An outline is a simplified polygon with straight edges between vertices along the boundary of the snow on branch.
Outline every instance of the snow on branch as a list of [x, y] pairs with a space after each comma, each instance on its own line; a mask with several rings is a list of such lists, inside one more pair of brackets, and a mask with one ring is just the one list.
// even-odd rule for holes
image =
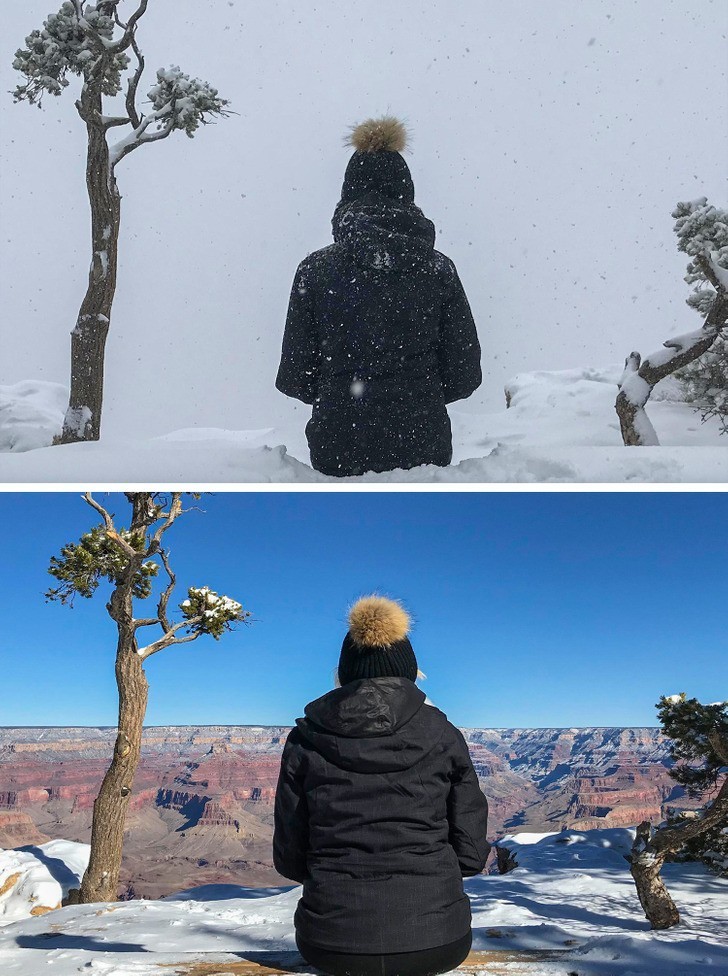
[[[49, 93], [57, 96], [70, 84], [67, 74], [83, 77], [84, 84], [81, 97], [76, 103], [80, 115], [90, 125], [100, 125], [106, 133], [110, 128], [130, 124], [133, 130], [110, 148], [109, 162], [111, 170], [119, 160], [140, 146], [166, 138], [175, 130], [183, 130], [191, 139], [201, 125], [211, 124], [214, 117], [228, 117], [228, 100], [221, 98], [217, 89], [204, 80], [192, 78], [175, 65], [157, 70], [156, 82], [146, 94], [152, 109], [146, 117], [136, 105], [137, 91], [145, 63], [135, 37], [138, 21], [146, 10], [148, 0], [143, 0], [125, 24], [118, 18], [114, 0], [100, 0], [94, 5], [81, 0], [65, 0], [58, 13], [47, 17], [42, 28], [34, 31], [26, 38], [26, 47], [17, 51], [12, 65], [27, 79], [14, 92], [14, 99], [40, 105], [43, 94]], [[100, 95], [114, 96], [122, 90], [121, 74], [129, 67], [130, 59], [125, 52], [130, 47], [138, 63], [128, 79], [126, 94], [126, 116], [105, 116], [100, 111]], [[117, 40], [113, 37], [117, 26], [124, 32]]]
[[205, 81], [191, 78], [176, 66], [166, 69], [158, 69], [157, 74], [157, 84], [150, 89], [147, 96], [154, 110], [146, 117], [138, 116], [138, 123], [130, 133], [110, 148], [110, 165], [112, 169], [125, 156], [142, 145], [165, 138], [176, 130], [184, 130], [190, 139], [201, 125], [210, 124], [212, 116], [227, 117], [230, 113], [225, 109], [230, 102], [219, 97], [218, 91]]
[[643, 359], [637, 351], [627, 356], [615, 406], [619, 418], [624, 444], [628, 446], [654, 446], [660, 443], [644, 409], [654, 387], [660, 380], [695, 361], [709, 350], [728, 323], [728, 213], [709, 205], [704, 197], [695, 201], [678, 203], [672, 215], [676, 220], [674, 228], [678, 238], [678, 248], [691, 256], [685, 279], [688, 284], [698, 284], [687, 300], [688, 304], [706, 317], [702, 328], [665, 341], [662, 348]]
[[14, 100], [40, 105], [42, 96], [47, 93], [57, 96], [69, 85], [67, 74], [82, 76], [85, 82], [100, 74], [99, 82], [101, 94], [112, 96], [121, 90], [121, 73], [128, 67], [129, 59], [122, 49], [114, 49], [113, 34], [116, 25], [113, 17], [101, 11], [107, 6], [102, 2], [96, 5], [88, 5], [80, 16], [81, 2], [63, 2], [58, 13], [49, 15], [40, 29], [35, 30], [25, 38], [26, 47], [16, 50], [13, 67], [28, 79], [14, 90]]
[[156, 110], [172, 105], [173, 129], [183, 129], [190, 138], [201, 125], [209, 124], [210, 120], [207, 116], [227, 116], [226, 107], [230, 102], [219, 97], [218, 91], [207, 82], [200, 79], [192, 79], [177, 66], [172, 66], [167, 69], [157, 69], [157, 84], [149, 90], [148, 97]]
[[229, 597], [217, 593], [207, 587], [195, 588], [190, 586], [187, 599], [180, 604], [180, 608], [191, 632], [197, 635], [208, 634], [218, 640], [225, 631], [231, 629], [233, 623], [246, 621], [250, 616], [250, 612], [243, 609], [242, 605]]
[[[717, 289], [721, 284], [723, 288], [728, 288], [728, 212], [707, 203], [707, 198], [703, 197], [689, 202], [679, 202], [672, 214], [675, 219], [674, 229], [678, 239], [678, 248], [695, 260], [689, 261], [685, 281], [690, 284], [696, 283], [700, 284], [707, 280]], [[706, 258], [709, 265], [706, 269]]]
[[[204, 635], [209, 635], [218, 641], [226, 631], [232, 630], [235, 623], [247, 622], [251, 615], [249, 611], [244, 610], [241, 604], [229, 597], [217, 593], [206, 587], [188, 589], [188, 596], [179, 606], [184, 619], [170, 626], [166, 612], [167, 602], [175, 581], [171, 573], [170, 582], [160, 602], [159, 617], [153, 621], [137, 621], [138, 626], [146, 626], [150, 623], [159, 623], [165, 632], [158, 640], [138, 649], [137, 654], [144, 659], [169, 646], [193, 641]], [[184, 636], [178, 636], [182, 631]]]

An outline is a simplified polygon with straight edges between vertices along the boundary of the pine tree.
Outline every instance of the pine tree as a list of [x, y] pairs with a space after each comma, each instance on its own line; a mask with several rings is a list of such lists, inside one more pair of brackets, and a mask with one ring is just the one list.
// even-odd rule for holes
[[[728, 285], [728, 211], [712, 207], [704, 197], [689, 203], [680, 203], [672, 214], [676, 219], [675, 228], [679, 238], [679, 249], [694, 257], [700, 254], [710, 255], [713, 271], [726, 288]], [[704, 421], [711, 417], [719, 419], [721, 433], [728, 433], [728, 342], [725, 335], [720, 335], [709, 351], [676, 374], [682, 384], [686, 400], [694, 404]], [[716, 300], [716, 291], [706, 287], [707, 279], [701, 266], [691, 260], [685, 277], [685, 281], [696, 286], [686, 303], [704, 316], [710, 312]]]
[[[705, 415], [725, 416], [728, 400], [725, 382], [726, 343], [723, 330], [728, 322], [728, 213], [709, 205], [705, 197], [695, 201], [678, 203], [672, 214], [676, 221], [674, 227], [678, 240], [678, 249], [690, 255], [685, 281], [696, 286], [686, 302], [704, 317], [702, 329], [664, 341], [662, 349], [644, 358], [637, 352], [632, 352], [626, 359], [615, 406], [619, 419], [624, 444], [628, 446], [649, 446], [659, 444], [657, 436], [644, 408], [656, 384], [668, 375], [675, 374], [689, 377]], [[703, 379], [693, 379], [695, 370]]]
[[[728, 825], [719, 823], [685, 842], [685, 846], [670, 859], [676, 861], [699, 862], [703, 863], [721, 875], [728, 877]], [[681, 825], [701, 815], [700, 811], [686, 810], [672, 810], [667, 819], [667, 826]]]
[[698, 843], [712, 831], [728, 830], [728, 707], [728, 701], [704, 705], [694, 698], [687, 699], [685, 693], [661, 698], [657, 706], [663, 732], [671, 740], [670, 754], [678, 762], [669, 774], [693, 797], [700, 797], [706, 801], [704, 807], [695, 815], [682, 818], [676, 822], [663, 824], [656, 831], [647, 820], [639, 825], [630, 858], [630, 868], [645, 915], [654, 929], [666, 929], [680, 922], [679, 912], [660, 877], [660, 872], [666, 859], [684, 849], [686, 844]]
[[[121, 196], [116, 181], [116, 166], [131, 153], [146, 145], [167, 138], [173, 131], [184, 131], [189, 137], [215, 117], [228, 116], [227, 103], [209, 83], [185, 75], [177, 66], [158, 70], [156, 83], [146, 92], [151, 108], [145, 116], [138, 107], [137, 93], [145, 63], [136, 38], [138, 25], [147, 8], [148, 0], [142, 0], [126, 22], [122, 22], [117, 9], [121, 0], [65, 0], [58, 12], [47, 17], [42, 29], [34, 30], [25, 40], [26, 47], [17, 50], [12, 66], [26, 78], [15, 90], [13, 99], [41, 106], [44, 94], [58, 96], [70, 85], [69, 75], [81, 78], [80, 94], [74, 105], [87, 130], [86, 180], [91, 210], [92, 251], [88, 285], [71, 337], [71, 377], [69, 402], [58, 443], [99, 439], [103, 399], [104, 355], [116, 285]], [[136, 62], [126, 84], [125, 114], [115, 117], [104, 112], [104, 98], [116, 96], [122, 89], [122, 75], [131, 65], [130, 50]], [[108, 144], [107, 137], [110, 131], [127, 130], [114, 145]]]
[[706, 354], [676, 374], [682, 385], [686, 402], [694, 405], [703, 422], [713, 417], [718, 420], [720, 434], [728, 433], [728, 342], [724, 337], [720, 337]]
[[[132, 508], [129, 529], [115, 527], [114, 517], [87, 492], [83, 499], [102, 517], [102, 524], [85, 533], [78, 542], [66, 544], [59, 555], [51, 558], [49, 572], [57, 582], [46, 594], [47, 599], [71, 606], [76, 597], [91, 599], [102, 583], [108, 584], [111, 593], [105, 608], [117, 627], [117, 643], [115, 669], [119, 700], [118, 729], [113, 755], [93, 808], [90, 860], [79, 891], [71, 900], [85, 903], [117, 900], [125, 818], [141, 753], [141, 741], [148, 694], [148, 684], [143, 665], [149, 657], [165, 648], [189, 642], [209, 634], [217, 641], [237, 623], [247, 621], [250, 614], [241, 604], [206, 587], [189, 587], [186, 599], [179, 604], [180, 619], [173, 623], [169, 616], [169, 603], [177, 582], [166, 550], [162, 545], [165, 534], [183, 513], [181, 492], [174, 492], [168, 497], [153, 492], [130, 492], [125, 495]], [[157, 600], [156, 615], [135, 617], [135, 601], [149, 599], [161, 567], [168, 579]], [[138, 631], [147, 628], [161, 629], [161, 636], [140, 647]]]

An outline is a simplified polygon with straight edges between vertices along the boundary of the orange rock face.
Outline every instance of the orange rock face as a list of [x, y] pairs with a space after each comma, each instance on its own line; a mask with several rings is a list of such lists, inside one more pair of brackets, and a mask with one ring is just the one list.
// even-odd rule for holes
[[28, 813], [17, 811], [9, 811], [0, 809], [0, 848], [10, 849], [30, 845], [38, 845], [51, 839], [49, 836], [39, 831], [34, 821]]

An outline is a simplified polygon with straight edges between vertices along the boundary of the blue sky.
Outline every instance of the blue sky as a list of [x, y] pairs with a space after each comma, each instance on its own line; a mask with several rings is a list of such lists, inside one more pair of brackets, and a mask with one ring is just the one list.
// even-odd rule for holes
[[[188, 585], [208, 585], [241, 601], [255, 619], [218, 642], [210, 638], [163, 651], [150, 659], [148, 724], [290, 724], [306, 702], [328, 691], [344, 633], [346, 608], [359, 594], [376, 591], [402, 599], [415, 620], [411, 637], [430, 697], [459, 726], [504, 727], [656, 724], [654, 706], [659, 694], [683, 691], [709, 702], [727, 696], [728, 640], [725, 623], [727, 495], [719, 493], [223, 493], [203, 498], [200, 511], [183, 516], [167, 535], [182, 600]], [[4, 552], [0, 578], [5, 599], [0, 655], [3, 725], [114, 725], [117, 716], [114, 677], [115, 626], [105, 611], [105, 588], [70, 609], [44, 602], [49, 557], [98, 522], [94, 512], [74, 493], [0, 494]], [[122, 495], [98, 495], [124, 525], [128, 506]]]

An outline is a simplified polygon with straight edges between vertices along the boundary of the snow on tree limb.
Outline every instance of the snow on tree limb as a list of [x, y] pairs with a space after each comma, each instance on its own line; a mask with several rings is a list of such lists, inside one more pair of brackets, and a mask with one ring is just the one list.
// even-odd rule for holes
[[128, 56], [121, 50], [107, 51], [104, 45], [112, 39], [115, 26], [113, 18], [98, 11], [97, 6], [88, 6], [84, 16], [79, 17], [77, 5], [70, 1], [63, 3], [58, 13], [47, 16], [42, 29], [34, 30], [25, 40], [26, 47], [16, 50], [13, 67], [26, 77], [26, 82], [18, 86], [13, 94], [16, 101], [26, 100], [32, 104], [40, 104], [43, 94], [48, 93], [57, 96], [69, 85], [67, 74], [79, 75], [86, 81], [103, 65], [101, 88], [102, 94], [112, 96], [118, 93], [121, 87], [121, 72], [125, 70], [129, 62]]
[[[164, 608], [155, 622], [163, 626], [164, 634], [159, 639], [137, 650], [138, 655], [144, 659], [171, 645], [190, 642], [204, 635], [208, 635], [217, 640], [226, 632], [232, 630], [234, 623], [247, 622], [251, 615], [249, 611], [244, 610], [241, 604], [227, 596], [218, 594], [207, 587], [196, 588], [191, 586], [188, 590], [188, 597], [179, 605], [184, 619], [170, 626], [166, 613], [166, 604], [174, 584], [172, 580], [167, 588]], [[180, 631], [185, 632], [183, 636], [178, 636]]]
[[[192, 79], [176, 66], [166, 69], [157, 69], [157, 84], [146, 94], [155, 110], [145, 117], [138, 116], [140, 122], [129, 134], [110, 148], [110, 166], [112, 170], [120, 160], [141, 145], [165, 138], [175, 130], [184, 130], [191, 139], [200, 125], [210, 124], [210, 116], [227, 116], [226, 107], [230, 102], [219, 97], [218, 91], [207, 82], [197, 79]], [[150, 127], [156, 124], [158, 128], [149, 133]]]
[[[677, 219], [676, 229], [681, 235], [680, 247], [693, 258], [685, 280], [696, 285], [688, 298], [686, 303], [705, 317], [711, 312], [718, 292], [728, 293], [728, 212], [709, 205], [704, 197], [695, 201], [679, 204], [674, 214]], [[723, 331], [704, 355], [679, 371], [677, 377], [683, 388], [685, 399], [700, 413], [702, 422], [712, 417], [718, 420], [721, 433], [728, 433], [728, 335]], [[707, 282], [713, 287], [704, 287]]]
[[172, 66], [167, 69], [157, 69], [157, 84], [149, 90], [148, 97], [156, 110], [171, 103], [174, 122], [173, 128], [184, 130], [191, 138], [200, 125], [210, 124], [207, 116], [230, 114], [225, 111], [229, 102], [219, 97], [218, 90], [205, 81], [196, 78], [192, 79], [177, 66]]
[[[706, 317], [702, 328], [665, 341], [662, 348], [643, 359], [638, 352], [632, 352], [626, 360], [615, 406], [619, 418], [624, 444], [628, 446], [655, 446], [660, 443], [644, 409], [654, 387], [660, 380], [692, 363], [708, 351], [728, 323], [728, 289], [725, 283], [728, 278], [728, 214], [709, 205], [704, 197], [695, 201], [677, 204], [672, 216], [677, 219], [674, 228], [678, 238], [678, 248], [691, 256], [685, 279], [689, 284], [699, 283], [686, 302]], [[712, 288], [702, 287], [707, 282]]]
[[[26, 82], [15, 89], [15, 101], [25, 100], [39, 105], [44, 93], [58, 96], [69, 84], [68, 73], [83, 77], [85, 84], [94, 79], [98, 82], [100, 94], [112, 96], [121, 92], [121, 74], [131, 64], [125, 49], [131, 48], [138, 63], [128, 82], [126, 97], [127, 117], [108, 117], [91, 113], [83, 97], [75, 104], [84, 121], [101, 124], [104, 130], [131, 123], [132, 132], [109, 149], [111, 170], [119, 160], [141, 145], [165, 139], [173, 130], [183, 130], [191, 138], [200, 126], [209, 124], [214, 116], [227, 117], [229, 104], [209, 82], [186, 75], [177, 65], [158, 69], [156, 83], [147, 94], [153, 110], [146, 118], [139, 110], [136, 103], [137, 90], [144, 67], [144, 60], [135, 38], [136, 23], [146, 10], [148, 0], [143, 0], [125, 25], [106, 11], [109, 3], [84, 4], [83, 0], [65, 0], [57, 14], [50, 15], [45, 21], [42, 29], [34, 31], [25, 39], [27, 47], [16, 52], [13, 67], [26, 77]], [[119, 25], [124, 30], [120, 39], [114, 41], [114, 30]]]
[[191, 631], [196, 634], [209, 634], [218, 640], [225, 631], [230, 629], [233, 623], [246, 621], [251, 614], [242, 608], [241, 604], [227, 596], [219, 594], [207, 587], [195, 588], [190, 586], [187, 599], [180, 604], [180, 608]]
[[[635, 443], [641, 446], [657, 446], [659, 442], [656, 432], [645, 411], [644, 407], [651, 393], [652, 388], [639, 372], [641, 365], [641, 355], [634, 350], [625, 361], [625, 369], [619, 382], [620, 396], [624, 398], [624, 405], [623, 410], [632, 412], [630, 425], [633, 429], [636, 438]], [[619, 396], [617, 410], [619, 414]]]

